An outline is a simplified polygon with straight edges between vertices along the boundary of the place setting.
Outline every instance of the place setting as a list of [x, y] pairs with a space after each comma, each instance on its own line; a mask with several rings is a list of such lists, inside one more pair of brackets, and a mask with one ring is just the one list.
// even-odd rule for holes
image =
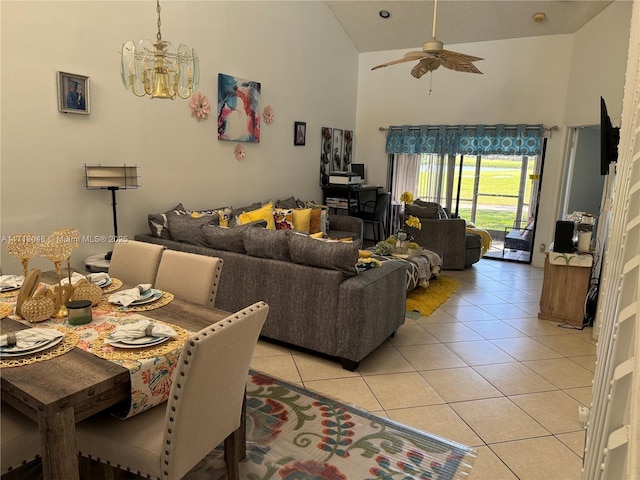
[[152, 288], [152, 284], [140, 284], [135, 287], [115, 292], [109, 295], [106, 300], [101, 302], [101, 308], [110, 309], [118, 309], [121, 311], [146, 311], [161, 307], [173, 300], [173, 294], [157, 289]]
[[24, 281], [24, 275], [0, 275], [0, 296], [13, 296], [18, 292], [22, 285]]
[[110, 277], [108, 273], [102, 272], [83, 274], [74, 271], [69, 278], [65, 278], [60, 281], [62, 285], [68, 284], [70, 281], [73, 286], [84, 280], [88, 281], [88, 282], [101, 288], [104, 293], [110, 293], [122, 287], [122, 281], [114, 277]]
[[52, 358], [65, 353], [75, 347], [79, 339], [77, 334], [62, 328], [30, 328], [0, 335], [0, 367], [9, 367], [32, 363]]
[[138, 359], [151, 357], [166, 353], [173, 350], [184, 343], [188, 336], [188, 332], [180, 327], [159, 322], [155, 322], [148, 319], [143, 319], [135, 322], [119, 325], [113, 330], [101, 334], [92, 346], [93, 353], [103, 358], [111, 360], [126, 359]]

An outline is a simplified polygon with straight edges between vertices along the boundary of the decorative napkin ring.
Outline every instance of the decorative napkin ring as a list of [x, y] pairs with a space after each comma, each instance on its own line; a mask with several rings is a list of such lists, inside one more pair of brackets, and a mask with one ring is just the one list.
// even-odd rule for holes
[[153, 336], [152, 334], [154, 326], [152, 325], [154, 324], [149, 324], [145, 329], [145, 336]]
[[11, 332], [7, 334], [6, 339], [7, 344], [6, 346], [10, 348], [16, 346], [17, 342], [16, 332]]

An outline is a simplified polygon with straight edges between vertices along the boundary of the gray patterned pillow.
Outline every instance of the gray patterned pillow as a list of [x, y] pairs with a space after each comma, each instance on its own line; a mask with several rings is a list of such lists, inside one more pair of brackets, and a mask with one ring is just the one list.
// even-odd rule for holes
[[358, 248], [356, 242], [329, 242], [317, 239], [300, 234], [293, 233], [288, 236], [290, 253], [292, 261], [296, 263], [322, 268], [341, 271], [344, 277], [354, 276], [357, 274], [356, 265], [358, 258]]
[[291, 257], [289, 251], [289, 246], [287, 238], [290, 232], [286, 230], [271, 230], [265, 229], [253, 228], [244, 230], [244, 244], [247, 254], [251, 256], [281, 260], [291, 262]]
[[172, 209], [162, 214], [148, 214], [148, 224], [152, 235], [160, 238], [171, 239], [170, 231], [167, 219], [167, 214], [174, 213], [181, 215], [187, 215], [188, 213], [187, 209], [180, 203]]
[[[426, 202], [421, 205], [415, 204], [409, 204], [405, 205], [405, 217], [408, 217], [410, 215], [420, 218], [431, 219], [437, 219], [441, 218], [439, 213], [441, 209], [440, 205], [436, 203]], [[430, 203], [429, 205], [425, 205], [426, 203]]]
[[170, 232], [172, 240], [179, 241], [195, 245], [207, 246], [202, 228], [204, 225], [218, 225], [218, 215], [205, 215], [195, 218], [188, 215], [184, 215], [173, 213], [168, 213], [167, 218]]
[[266, 221], [261, 220], [229, 228], [212, 225], [203, 226], [202, 230], [206, 245], [215, 249], [241, 253], [246, 253], [244, 242], [244, 232], [248, 229], [256, 227], [266, 228]]
[[237, 219], [236, 217], [244, 212], [252, 211], [262, 207], [262, 203], [260, 201], [255, 203], [244, 207], [237, 208], [233, 208], [230, 214], [230, 218], [228, 226], [233, 227], [237, 225]]

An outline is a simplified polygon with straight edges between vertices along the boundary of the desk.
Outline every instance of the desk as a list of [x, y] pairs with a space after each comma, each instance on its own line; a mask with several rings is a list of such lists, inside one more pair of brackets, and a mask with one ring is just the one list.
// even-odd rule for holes
[[[346, 210], [348, 216], [359, 211], [360, 199], [360, 194], [363, 192], [373, 192], [377, 194], [378, 190], [383, 188], [381, 186], [373, 185], [350, 185], [330, 184], [322, 187], [323, 193], [323, 204], [335, 210]], [[326, 201], [329, 198], [337, 198], [345, 200], [344, 206], [332, 205]]]
[[[41, 437], [43, 453], [42, 462], [45, 479], [68, 480], [79, 479], [78, 460], [75, 433], [75, 423], [130, 399], [130, 377], [129, 370], [77, 348], [65, 354], [42, 362], [0, 370], [2, 399], [38, 423]], [[157, 320], [175, 324], [191, 331], [197, 331], [228, 316], [228, 312], [175, 299], [170, 303], [157, 309], [144, 312], [145, 316]], [[2, 334], [30, 327], [19, 322], [6, 318], [1, 323]], [[45, 273], [43, 281], [52, 281]]]

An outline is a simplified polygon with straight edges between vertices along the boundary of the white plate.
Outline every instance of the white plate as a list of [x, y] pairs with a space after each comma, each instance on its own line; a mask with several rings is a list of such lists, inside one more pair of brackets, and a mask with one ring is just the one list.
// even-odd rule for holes
[[0, 357], [10, 357], [28, 355], [42, 351], [52, 347], [56, 345], [61, 342], [64, 336], [60, 336], [40, 346], [18, 351], [10, 351], [4, 350], [0, 351]]
[[111, 284], [112, 283], [112, 279], [111, 278], [108, 278], [104, 279], [98, 283], [95, 284], [102, 288], [103, 288]]
[[13, 353], [20, 353], [27, 352], [34, 349], [38, 348], [43, 345], [50, 342], [50, 340], [42, 340], [29, 347], [20, 348], [16, 345], [12, 347], [4, 346], [0, 346], [0, 352]]
[[[124, 340], [120, 342], [116, 342], [110, 343], [111, 346], [119, 348], [126, 348], [130, 349], [135, 348], [141, 348], [158, 345], [167, 341], [170, 337], [162, 336], [164, 337], [144, 337], [139, 339], [131, 340]], [[146, 340], [146, 343], [128, 343], [131, 342], [137, 342], [140, 340]]]
[[131, 303], [130, 305], [139, 305], [149, 303], [154, 301], [162, 297], [162, 293], [160, 290], [150, 289], [149, 291], [150, 293], [145, 292], [141, 298]]
[[7, 286], [0, 288], [0, 292], [5, 292], [12, 291], [20, 289], [22, 284], [15, 286]]

